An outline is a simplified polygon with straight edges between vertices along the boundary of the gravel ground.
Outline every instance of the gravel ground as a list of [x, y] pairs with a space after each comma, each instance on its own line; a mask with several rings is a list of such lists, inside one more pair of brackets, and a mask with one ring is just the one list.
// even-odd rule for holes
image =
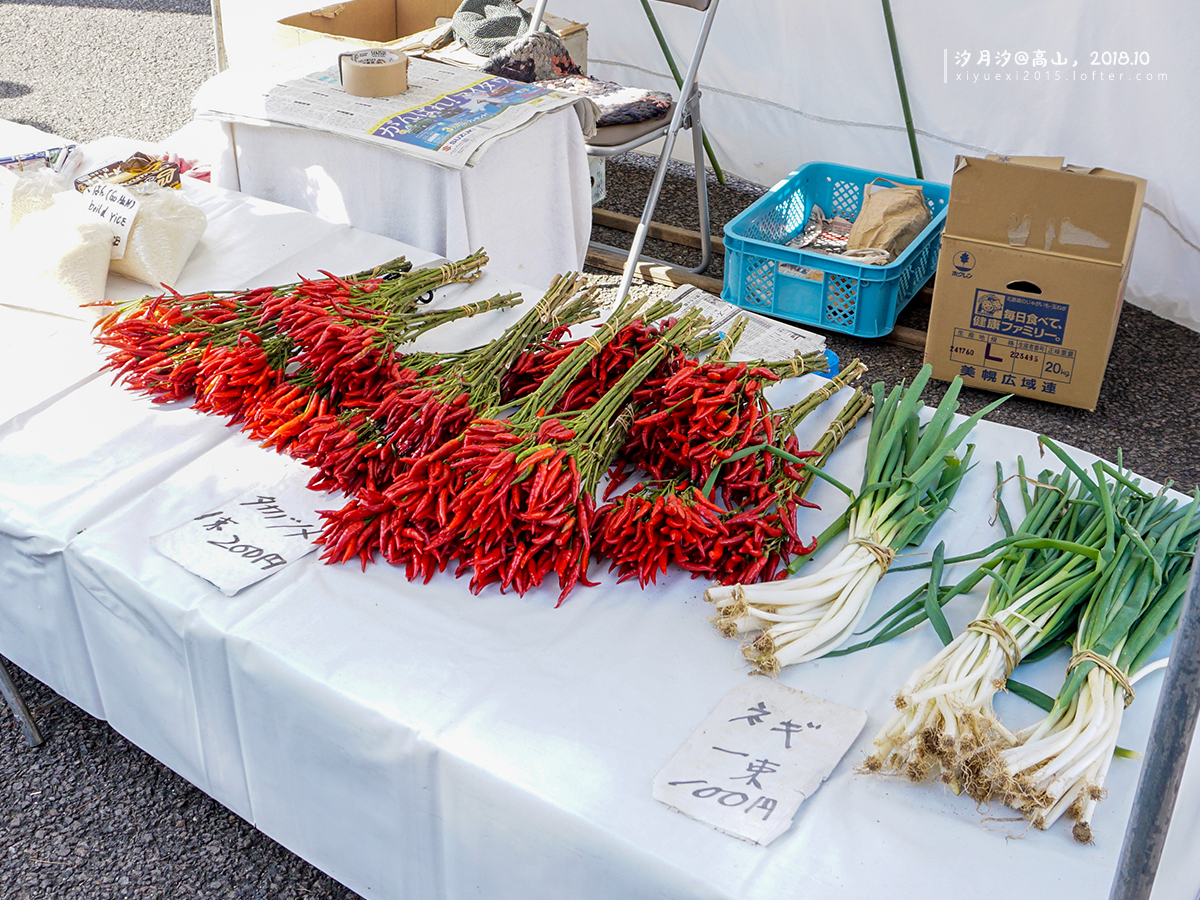
[[37, 749], [29, 749], [12, 717], [6, 711], [0, 724], [0, 895], [5, 900], [82, 900], [188, 898], [255, 900], [342, 900], [358, 896], [299, 859], [117, 734], [106, 723], [96, 720], [9, 664], [10, 669], [47, 742]]
[[[9, 664], [47, 740], [41, 748], [28, 749], [12, 714], [0, 703], [0, 897], [4, 900], [107, 900], [113, 898], [234, 898], [241, 900], [330, 900], [358, 896], [287, 851], [96, 720]], [[190, 97], [215, 68], [209, 4], [195, 0], [53, 0], [41, 3], [0, 1], [0, 116], [81, 141], [112, 134], [149, 140], [160, 140], [190, 120]], [[1052, 436], [1110, 458], [1123, 446], [1127, 464], [1147, 476], [1189, 487], [1200, 483], [1200, 395], [1197, 391], [1200, 336], [1137, 308], [1127, 306], [1121, 321], [1100, 407], [1091, 413], [1024, 400], [1009, 401], [993, 418]], [[831, 335], [828, 343], [844, 360], [861, 356], [877, 379], [910, 378], [920, 366], [920, 354], [891, 345]], [[637, 215], [652, 168], [644, 160], [629, 157], [609, 162], [607, 208]], [[675, 165], [660, 206], [659, 220], [695, 228], [690, 169]], [[723, 188], [711, 180], [714, 232], [763, 193], [762, 187], [733, 179]], [[686, 264], [690, 252], [652, 241], [648, 253]], [[962, 403], [968, 412], [988, 402], [993, 395], [967, 390]], [[900, 323], [922, 328], [926, 309], [907, 310]], [[596, 238], [618, 244], [624, 235], [596, 228]], [[604, 282], [614, 290], [618, 277], [605, 275]], [[722, 275], [719, 256], [709, 274]]]
[[213, 22], [208, 0], [44, 0], [36, 3], [23, 0], [0, 3], [0, 118], [27, 124], [78, 142], [113, 135], [145, 140], [160, 140], [191, 120], [190, 100], [200, 85], [216, 72]]

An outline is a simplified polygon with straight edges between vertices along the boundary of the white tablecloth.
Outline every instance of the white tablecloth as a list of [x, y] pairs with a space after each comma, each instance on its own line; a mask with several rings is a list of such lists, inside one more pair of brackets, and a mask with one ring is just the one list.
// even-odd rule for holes
[[288, 126], [220, 121], [201, 105], [196, 112], [205, 125], [220, 134], [209, 137], [214, 184], [311, 212], [334, 223], [349, 224], [457, 259], [481, 248], [488, 252], [492, 270], [543, 290], [556, 274], [582, 269], [591, 230], [591, 185], [583, 136], [578, 116], [571, 107], [548, 113], [521, 130], [495, 139], [475, 166], [457, 170], [424, 161], [387, 147], [329, 133]]
[[[558, 610], [552, 588], [517, 597], [489, 590], [477, 598], [448, 574], [420, 587], [390, 567], [325, 566], [313, 555], [230, 598], [153, 550], [147, 540], [218, 502], [279, 478], [297, 465], [182, 404], [154, 405], [92, 374], [97, 360], [84, 324], [0, 307], [0, 360], [10, 385], [0, 417], [0, 651], [300, 855], [368, 898], [732, 898], [905, 896], [934, 888], [981, 899], [1012, 890], [1034, 898], [1106, 897], [1139, 771], [1137, 762], [1116, 760], [1096, 821], [1097, 845], [1077, 846], [1064, 826], [1041, 834], [934, 786], [879, 779], [852, 771], [888, 712], [891, 691], [940, 645], [928, 627], [873, 651], [786, 671], [783, 683], [869, 712], [866, 729], [824, 786], [802, 806], [791, 829], [767, 849], [745, 843], [675, 813], [651, 798], [651, 778], [722, 695], [748, 677], [735, 646], [710, 627], [700, 584], [674, 573], [648, 591], [613, 583], [578, 591]], [[201, 185], [188, 190], [210, 212], [210, 229], [179, 285], [182, 290], [288, 280], [294, 272], [349, 271], [404, 252], [418, 260], [429, 254], [287, 209]], [[982, 457], [949, 517], [934, 532], [951, 554], [986, 542], [994, 460], [1037, 455], [1032, 434], [987, 423], [976, 432]], [[1193, 900], [1200, 880], [1197, 765], [1188, 771], [1154, 895], [1159, 900]], [[1142, 750], [1156, 701], [1157, 678], [1148, 678], [1126, 716], [1121, 743]], [[472, 320], [438, 337], [442, 345], [475, 342], [516, 317], [509, 311]], [[867, 434], [860, 428], [830, 464], [834, 475], [854, 483]], [[487, 296], [512, 284], [491, 274], [443, 303]], [[922, 576], [895, 572], [877, 594], [880, 610]], [[811, 497], [828, 508], [804, 524], [816, 532], [837, 509], [836, 497], [821, 483]], [[1035, 666], [1026, 680], [1052, 691], [1060, 659]], [[1012, 698], [1000, 699], [1005, 721], [1028, 721], [1037, 713]], [[978, 597], [947, 610], [956, 627], [971, 619]], [[109, 293], [137, 297], [144, 289], [114, 277]]]

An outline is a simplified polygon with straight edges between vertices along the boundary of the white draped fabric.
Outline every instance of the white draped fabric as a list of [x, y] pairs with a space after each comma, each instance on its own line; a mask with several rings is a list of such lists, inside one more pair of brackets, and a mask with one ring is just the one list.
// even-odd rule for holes
[[493, 270], [526, 284], [547, 286], [556, 274], [582, 269], [591, 229], [591, 191], [582, 135], [575, 112], [569, 108], [545, 115], [517, 133], [498, 138], [475, 166], [456, 171], [401, 154], [388, 148], [332, 134], [289, 127], [197, 120], [188, 131], [202, 125], [217, 131], [220, 137], [206, 141], [218, 151], [212, 158], [214, 184], [314, 213], [334, 223], [349, 224], [457, 259], [480, 249], [487, 250]]
[[[891, 692], [941, 645], [929, 627], [879, 649], [784, 672], [783, 683], [868, 712], [867, 727], [827, 782], [801, 808], [790, 830], [766, 849], [742, 842], [672, 811], [651, 798], [651, 778], [719, 699], [748, 676], [735, 646], [711, 628], [700, 584], [674, 572], [644, 591], [596, 571], [603, 586], [578, 590], [557, 610], [552, 587], [518, 597], [489, 590], [476, 597], [448, 573], [420, 586], [390, 567], [325, 566], [313, 555], [230, 598], [152, 549], [148, 539], [258, 485], [273, 484], [298, 465], [181, 404], [154, 405], [101, 376], [86, 323], [0, 306], [0, 369], [9, 385], [0, 408], [0, 652], [93, 714], [275, 839], [368, 898], [670, 898], [697, 900], [898, 896], [944, 884], [963, 897], [989, 897], [1011, 889], [1033, 898], [1106, 896], [1140, 769], [1135, 761], [1117, 759], [1096, 820], [1097, 845], [1077, 846], [1064, 826], [1037, 833], [937, 786], [873, 778], [853, 771], [889, 711]], [[276, 283], [321, 269], [349, 272], [404, 253], [420, 263], [433, 255], [287, 208], [191, 182], [187, 192], [208, 211], [211, 226], [177, 286], [183, 291]], [[952, 554], [987, 544], [995, 459], [1011, 470], [1018, 454], [1036, 458], [1034, 434], [985, 422], [975, 434], [980, 457], [950, 515], [933, 532]], [[1193, 900], [1200, 882], [1200, 769], [1190, 767], [1153, 895], [1158, 900]], [[1143, 751], [1159, 687], [1154, 676], [1143, 681], [1123, 725], [1121, 744]], [[518, 315], [509, 311], [464, 322], [428, 345], [461, 348], [483, 340]], [[831, 474], [854, 484], [867, 441], [860, 427], [832, 460]], [[448, 291], [436, 302], [458, 302], [512, 289], [514, 283], [491, 274], [468, 288]], [[821, 482], [810, 496], [826, 508], [802, 526], [817, 532], [839, 508], [836, 491]], [[1064, 660], [1054, 657], [1034, 665], [1025, 680], [1053, 692]], [[880, 609], [925, 576], [895, 571], [878, 592]], [[1038, 714], [1015, 698], [1001, 697], [1005, 721], [1020, 725]], [[114, 299], [140, 296], [145, 288], [114, 277], [108, 287]], [[973, 618], [974, 597], [947, 610], [956, 628]]]

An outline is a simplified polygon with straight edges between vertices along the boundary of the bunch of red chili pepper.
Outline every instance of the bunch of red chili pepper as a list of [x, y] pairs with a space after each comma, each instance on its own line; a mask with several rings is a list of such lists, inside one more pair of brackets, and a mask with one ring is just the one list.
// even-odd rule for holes
[[[741, 543], [733, 542], [713, 578], [723, 584], [747, 584], [784, 577], [795, 557], [811, 554], [816, 548], [816, 540], [811, 537], [806, 545], [798, 530], [798, 514], [801, 508], [817, 508], [804, 498], [814, 482], [813, 470], [820, 470], [832, 452], [872, 406], [871, 396], [858, 389], [810, 450], [800, 451], [794, 432], [795, 424], [812, 410], [803, 408], [815, 399], [819, 404], [830, 394], [829, 389], [842, 386], [836, 378], [805, 401], [782, 414], [773, 441], [744, 448], [728, 460], [731, 469], [744, 460], [751, 460], [748, 473], [743, 470], [740, 482], [732, 472], [721, 493], [735, 511], [723, 520], [732, 537], [741, 536]], [[846, 369], [846, 381], [859, 376], [865, 369], [856, 363]], [[714, 473], [713, 482], [720, 481], [723, 472]]]
[[[332, 277], [246, 291], [182, 295], [172, 292], [122, 307], [98, 323], [98, 342], [111, 348], [108, 364], [126, 384], [161, 401], [182, 399], [194, 392], [196, 409], [223, 416], [269, 446], [304, 457], [327, 445], [331, 429], [340, 428], [339, 442], [350, 429], [361, 438], [373, 432], [365, 414], [397, 387], [437, 369], [443, 360], [436, 354], [401, 354], [397, 347], [444, 323], [519, 303], [519, 295], [510, 294], [452, 308], [421, 310], [417, 304], [427, 293], [445, 284], [475, 280], [487, 258], [480, 253], [435, 269], [413, 270], [403, 259], [348, 278]], [[370, 469], [387, 453], [368, 449]], [[346, 486], [334, 478], [327, 485]]]
[[[555, 405], [556, 411], [585, 409], [597, 401], [624, 373], [640, 354], [650, 347], [673, 322], [669, 319], [655, 323], [655, 309], [647, 309], [642, 318], [624, 327], [588, 364]], [[519, 355], [506, 372], [502, 384], [502, 400], [506, 403], [514, 403], [535, 390], [586, 338], [563, 340], [570, 332], [564, 328], [550, 332], [544, 341]], [[679, 357], [702, 351], [707, 343], [702, 340], [689, 345], [672, 347], [671, 355]]]
[[604, 505], [597, 513], [595, 547], [597, 554], [611, 561], [610, 569], [618, 573], [619, 583], [635, 577], [641, 586], [652, 583], [673, 564], [697, 577], [714, 578], [715, 568], [711, 555], [720, 552], [721, 541], [729, 536], [722, 520], [729, 513], [706, 497], [700, 488], [685, 481], [671, 480], [642, 483]]
[[494, 438], [521, 439], [496, 453], [458, 458], [467, 473], [468, 487], [449, 507], [453, 517], [449, 528], [463, 552], [464, 565], [473, 569], [472, 590], [477, 591], [494, 580], [521, 593], [541, 583], [552, 569], [558, 575], [560, 604], [579, 582], [590, 584], [586, 576], [594, 532], [595, 492], [600, 479], [625, 440], [630, 411], [626, 405], [637, 386], [660, 365], [671, 349], [691, 339], [702, 324], [694, 314], [671, 324], [598, 399], [581, 409], [532, 420], [527, 412], [542, 409], [543, 389], [535, 391], [522, 419], [510, 419]]
[[796, 431], [809, 415], [846, 385], [855, 381], [866, 372], [866, 367], [857, 359], [842, 368], [841, 372], [792, 406], [770, 411], [759, 420], [757, 428], [731, 453], [723, 453], [720, 463], [705, 479], [712, 478], [710, 489], [719, 489], [728, 505], [740, 507], [752, 506], [786, 496], [794, 499], [795, 487], [809, 482], [811, 478], [803, 464], [787, 458], [786, 454], [809, 461], [821, 455], [816, 449], [801, 451]]
[[[458, 574], [472, 571], [472, 591], [496, 581], [521, 593], [542, 583], [551, 570], [557, 573], [564, 598], [585, 575], [590, 552], [595, 487], [624, 438], [624, 431], [613, 426], [631, 392], [676, 344], [701, 328], [697, 316], [689, 316], [664, 332], [590, 408], [548, 416], [597, 355], [618, 338], [639, 314], [637, 302], [616, 310], [598, 333], [582, 340], [506, 419], [478, 418], [461, 434], [416, 459], [387, 490], [358, 495], [342, 509], [328, 512], [322, 540], [329, 561], [358, 557], [365, 565], [377, 553], [391, 563], [405, 565], [410, 578], [428, 579], [458, 558]], [[656, 305], [650, 311], [658, 313], [670, 308]]]
[[501, 379], [514, 360], [551, 331], [581, 323], [595, 317], [599, 307], [594, 288], [586, 284], [579, 275], [557, 277], [543, 298], [513, 326], [485, 346], [460, 354], [436, 372], [388, 394], [375, 412], [388, 441], [399, 455], [414, 456], [429, 452], [464, 431], [473, 420], [500, 408], [502, 403], [500, 385]]
[[[586, 576], [591, 557], [607, 558], [621, 579], [651, 582], [671, 565], [724, 583], [772, 578], [792, 555], [812, 550], [800, 540], [795, 519], [811, 480], [801, 458], [823, 460], [862, 412], [850, 409], [812, 451], [801, 452], [793, 430], [807, 412], [771, 409], [762, 391], [782, 377], [828, 368], [823, 353], [772, 363], [729, 363], [738, 328], [701, 361], [714, 342], [696, 313], [674, 318], [670, 303], [626, 302], [592, 335], [571, 339], [569, 329], [596, 314], [595, 297], [577, 276], [558, 278], [542, 300], [499, 337], [482, 347], [442, 354], [402, 352], [403, 344], [445, 322], [518, 303], [514, 294], [449, 309], [421, 309], [420, 299], [441, 284], [473, 280], [486, 258], [479, 254], [436, 270], [410, 271], [403, 260], [347, 278], [328, 276], [279, 287], [184, 296], [172, 292], [117, 310], [97, 326], [118, 379], [162, 402], [195, 395], [195, 408], [227, 418], [265, 445], [296, 456], [317, 470], [310, 486], [350, 493], [346, 506], [324, 514], [323, 557], [330, 562], [385, 560], [404, 567], [409, 578], [427, 581], [453, 563], [476, 593], [491, 584], [522, 594], [556, 575], [561, 602]], [[607, 469], [614, 489], [625, 469], [641, 469], [650, 479], [597, 509], [596, 489]], [[859, 372], [855, 366], [806, 400], [808, 411]]]
[[394, 377], [375, 401], [357, 406], [343, 403], [338, 413], [315, 418], [299, 437], [295, 452], [318, 471], [309, 486], [319, 490], [337, 488], [352, 494], [366, 486], [381, 491], [392, 485], [412, 458], [422, 456], [462, 433], [474, 419], [497, 406], [500, 374], [517, 353], [561, 322], [578, 323], [593, 317], [598, 307], [594, 291], [572, 275], [556, 279], [546, 295], [498, 338], [480, 347], [449, 354], [423, 356], [427, 364], [418, 366], [415, 354], [405, 358], [411, 364]]
[[[641, 585], [652, 582], [672, 563], [690, 573], [726, 584], [755, 582], [782, 576], [792, 557], [813, 552], [816, 543], [803, 541], [796, 527], [799, 507], [814, 505], [803, 499], [813, 479], [803, 464], [805, 460], [821, 465], [865, 410], [857, 393], [811, 451], [800, 451], [793, 429], [816, 407], [866, 370], [856, 360], [841, 374], [791, 408], [769, 412], [760, 422], [761, 429], [745, 437], [766, 441], [732, 453], [722, 452], [702, 485], [683, 477], [647, 480], [605, 504], [598, 513], [597, 552], [609, 559], [620, 580], [636, 577]], [[741, 470], [741, 481], [722, 486], [726, 467]], [[786, 450], [773, 444], [774, 433]], [[718, 489], [725, 506], [717, 505]], [[780, 450], [791, 459], [778, 459]], [[748, 483], [757, 488], [746, 493]]]
[[794, 377], [813, 371], [828, 371], [828, 362], [823, 354], [817, 353], [773, 363], [732, 363], [722, 360], [680, 359], [674, 370], [647, 381], [633, 396], [641, 415], [634, 421], [623, 457], [626, 464], [638, 467], [656, 479], [684, 478], [701, 485], [718, 463], [754, 437], [771, 408], [763, 395], [764, 388], [780, 379], [780, 371]]
[[[350, 388], [352, 371], [385, 371], [395, 359], [394, 348], [445, 322], [520, 302], [515, 294], [450, 309], [419, 311], [418, 300], [441, 285], [475, 280], [487, 258], [481, 252], [439, 268], [414, 271], [403, 258], [347, 279], [333, 276], [276, 287], [183, 295], [173, 291], [120, 306], [97, 323], [97, 342], [109, 348], [107, 367], [130, 388], [149, 394], [157, 403], [185, 399], [199, 389], [207, 396], [208, 410], [220, 412], [223, 394], [231, 400], [237, 396], [229, 387], [227, 368], [279, 371], [291, 361], [312, 370], [319, 383], [332, 384], [331, 377]], [[205, 370], [212, 380], [202, 385], [197, 380], [207, 353], [217, 354]], [[343, 352], [354, 337], [359, 341], [352, 353]], [[258, 377], [243, 370], [240, 380]]]

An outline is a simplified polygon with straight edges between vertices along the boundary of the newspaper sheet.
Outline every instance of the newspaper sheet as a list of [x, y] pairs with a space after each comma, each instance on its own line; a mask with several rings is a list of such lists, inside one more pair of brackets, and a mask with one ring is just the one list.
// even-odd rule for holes
[[684, 285], [672, 293], [669, 299], [679, 303], [682, 309], [697, 308], [712, 321], [711, 329], [722, 334], [728, 331], [738, 318], [746, 318], [747, 325], [735, 349], [735, 357], [741, 359], [781, 360], [790, 358], [797, 353], [824, 352], [826, 348], [825, 338], [812, 332], [747, 311], [697, 287]]
[[446, 167], [459, 169], [477, 162], [492, 140], [522, 129], [542, 115], [576, 103], [579, 98], [545, 88], [414, 58], [410, 59], [408, 92], [390, 97], [369, 98], [350, 95], [342, 89], [338, 72], [338, 54], [348, 49], [344, 42], [320, 41], [277, 53], [267, 65], [233, 67], [207, 81], [194, 98], [193, 107], [202, 115], [257, 124], [282, 124], [329, 132], [381, 145]]

